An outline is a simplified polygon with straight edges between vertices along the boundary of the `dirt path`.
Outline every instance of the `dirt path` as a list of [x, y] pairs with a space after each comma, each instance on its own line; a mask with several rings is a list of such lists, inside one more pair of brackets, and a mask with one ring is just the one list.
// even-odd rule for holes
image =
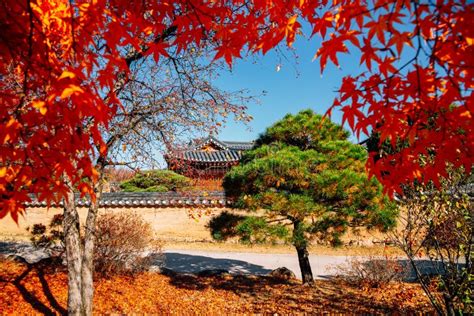
[[[267, 254], [244, 252], [218, 252], [183, 250], [167, 250], [165, 253], [166, 261], [165, 266], [170, 269], [179, 272], [193, 273], [209, 269], [222, 269], [227, 270], [233, 274], [266, 274], [279, 267], [286, 267], [295, 273], [301, 279], [301, 274], [299, 270], [298, 260], [296, 255], [288, 254]], [[322, 255], [310, 255], [310, 261], [315, 278], [324, 278], [335, 274], [337, 266], [345, 264], [350, 257], [346, 256]]]

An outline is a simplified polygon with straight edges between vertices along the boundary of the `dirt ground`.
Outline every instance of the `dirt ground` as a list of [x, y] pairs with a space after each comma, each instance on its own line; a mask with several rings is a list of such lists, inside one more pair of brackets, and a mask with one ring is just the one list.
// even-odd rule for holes
[[[138, 214], [151, 224], [158, 237], [163, 241], [165, 250], [176, 249], [233, 252], [282, 253], [294, 253], [294, 249], [289, 245], [280, 244], [246, 245], [240, 243], [236, 240], [225, 242], [217, 242], [213, 240], [206, 226], [211, 218], [225, 209], [192, 210], [184, 208], [133, 208], [127, 210]], [[379, 232], [362, 232], [359, 236], [349, 232], [345, 241], [352, 241], [352, 245], [335, 248], [323, 245], [313, 245], [310, 249], [311, 253], [326, 255], [367, 255], [400, 254], [397, 250], [379, 243], [387, 237]], [[54, 215], [62, 213], [62, 208], [29, 208], [24, 217], [20, 217], [19, 222], [15, 223], [9, 216], [0, 221], [0, 241], [11, 240], [29, 240], [29, 235], [27, 228], [39, 223], [47, 224]], [[116, 208], [103, 208], [100, 212], [119, 212], [125, 210]], [[79, 209], [79, 214], [81, 221], [85, 220], [87, 209]]]

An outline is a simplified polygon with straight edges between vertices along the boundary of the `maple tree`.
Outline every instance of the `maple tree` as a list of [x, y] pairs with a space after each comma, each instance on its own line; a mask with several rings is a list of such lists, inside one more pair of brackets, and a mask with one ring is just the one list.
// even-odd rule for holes
[[[9, 212], [16, 219], [23, 206], [18, 203], [21, 199], [29, 200], [27, 193], [36, 192], [38, 199], [57, 203], [64, 198], [64, 226], [69, 289], [68, 312], [74, 314], [92, 312], [93, 277], [93, 256], [95, 240], [95, 225], [106, 167], [113, 165], [135, 165], [146, 160], [153, 160], [153, 152], [160, 144], [173, 142], [178, 135], [189, 135], [191, 130], [213, 128], [217, 121], [232, 114], [238, 119], [246, 120], [247, 116], [243, 112], [247, 98], [240, 92], [230, 93], [219, 90], [211, 84], [214, 74], [221, 65], [217, 62], [209, 64], [203, 56], [213, 45], [188, 45], [185, 51], [180, 47], [172, 46], [164, 52], [160, 63], [155, 56], [144, 54], [145, 48], [116, 42], [116, 51], [109, 51], [108, 42], [112, 34], [100, 34], [101, 30], [97, 30], [97, 35], [84, 45], [84, 54], [94, 59], [75, 64], [77, 50], [71, 47], [74, 60], [64, 61], [69, 70], [64, 70], [57, 80], [70, 80], [78, 77], [73, 71], [83, 72], [77, 84], [91, 86], [98, 104], [89, 104], [104, 113], [91, 114], [84, 111], [82, 104], [84, 90], [75, 84], [68, 84], [61, 95], [51, 95], [49, 101], [60, 109], [56, 112], [49, 110], [45, 101], [31, 101], [32, 108], [12, 113], [19, 121], [29, 119], [28, 124], [15, 126], [26, 131], [13, 140], [10, 134], [6, 134], [4, 147], [13, 151], [5, 156], [6, 163], [2, 165], [3, 179], [7, 185], [2, 187], [2, 217]], [[35, 9], [34, 18], [46, 14], [44, 23], [48, 24], [55, 13], [61, 22], [69, 12], [62, 10], [73, 4], [58, 2], [27, 3]], [[81, 233], [74, 191], [91, 197], [84, 230]], [[9, 87], [19, 95], [28, 90], [18, 88], [15, 84], [19, 78], [12, 68], [16, 61], [12, 60], [5, 76], [5, 93]], [[173, 25], [168, 30], [153, 37], [151, 44], [176, 36]], [[31, 92], [32, 98], [40, 95], [45, 96], [52, 82]], [[64, 25], [70, 28], [55, 30], [75, 33], [75, 29], [66, 20]], [[18, 150], [25, 152], [19, 161], [12, 160]], [[5, 48], [12, 54], [16, 47], [7, 42]], [[119, 63], [118, 68], [106, 69], [108, 63]], [[31, 32], [45, 32], [42, 28], [30, 28]], [[40, 69], [52, 76], [52, 68]], [[70, 45], [79, 45], [73, 37]], [[72, 117], [73, 121], [64, 120], [65, 115]], [[43, 148], [36, 146], [41, 139]], [[27, 44], [31, 44], [33, 39], [28, 39]], [[84, 3], [83, 10], [90, 4]], [[30, 145], [32, 151], [25, 151]], [[115, 32], [115, 27], [109, 31]]]

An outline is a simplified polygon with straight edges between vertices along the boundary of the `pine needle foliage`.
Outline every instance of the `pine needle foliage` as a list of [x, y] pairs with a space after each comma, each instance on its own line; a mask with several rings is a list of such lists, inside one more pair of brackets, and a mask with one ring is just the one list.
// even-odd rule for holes
[[397, 212], [395, 206], [383, 195], [382, 187], [375, 178], [368, 179], [365, 170], [367, 152], [364, 147], [351, 143], [348, 139], [349, 134], [340, 126], [310, 110], [306, 110], [294, 115], [288, 115], [265, 131], [258, 139], [256, 147], [245, 155], [239, 165], [233, 168], [224, 179], [223, 185], [228, 196], [234, 198], [236, 208], [245, 209], [255, 213], [239, 222], [234, 231], [244, 242], [260, 242], [270, 240], [282, 240], [292, 244], [304, 253], [311, 239], [327, 240], [334, 245], [340, 245], [342, 235], [350, 229], [363, 226], [383, 230], [389, 229], [395, 225]]

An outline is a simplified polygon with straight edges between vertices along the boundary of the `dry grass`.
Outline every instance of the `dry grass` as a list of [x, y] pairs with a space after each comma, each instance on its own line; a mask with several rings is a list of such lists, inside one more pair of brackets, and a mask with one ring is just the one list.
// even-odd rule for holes
[[[282, 314], [334, 312], [356, 314], [385, 314], [390, 313], [401, 314], [428, 313], [432, 311], [426, 298], [417, 284], [397, 283], [381, 290], [375, 289], [368, 291], [350, 286], [338, 281], [317, 281], [314, 288], [303, 286], [297, 281], [287, 283], [268, 277], [236, 276], [225, 275], [220, 277], [198, 277], [191, 275], [165, 276], [158, 273], [139, 273], [136, 277], [120, 276], [96, 280], [96, 294], [94, 300], [94, 311], [98, 314], [110, 313], [119, 314], [142, 313], [165, 314], [209, 314], [213, 315], [258, 313], [271, 314], [277, 313]], [[0, 261], [0, 314], [61, 314], [65, 312], [67, 297], [67, 280], [65, 272], [60, 269], [56, 271], [51, 264], [28, 266], [14, 262]]]

